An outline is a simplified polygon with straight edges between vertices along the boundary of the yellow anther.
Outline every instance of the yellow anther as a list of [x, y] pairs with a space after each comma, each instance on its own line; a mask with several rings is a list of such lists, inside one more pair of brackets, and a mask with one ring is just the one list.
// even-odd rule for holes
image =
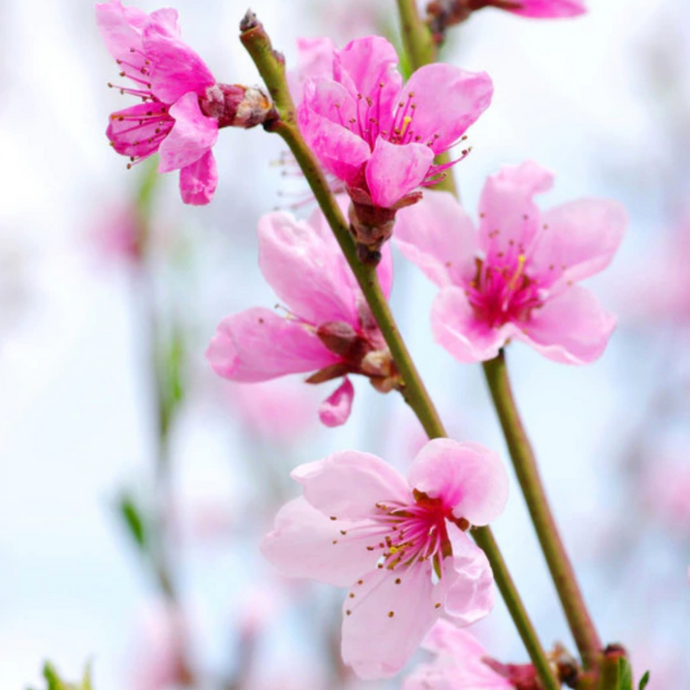
[[403, 124], [400, 132], [400, 136], [404, 136], [405, 133], [408, 127], [412, 120], [412, 117], [406, 115], [403, 119]]

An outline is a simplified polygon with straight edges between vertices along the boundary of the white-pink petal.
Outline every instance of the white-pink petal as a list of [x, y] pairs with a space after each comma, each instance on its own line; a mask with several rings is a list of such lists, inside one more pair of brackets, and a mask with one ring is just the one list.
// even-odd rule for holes
[[352, 384], [346, 376], [341, 384], [321, 405], [319, 409], [319, 417], [322, 423], [328, 427], [335, 427], [343, 425], [349, 418], [351, 411], [355, 392]]
[[352, 519], [364, 519], [376, 513], [376, 504], [396, 501], [410, 504], [412, 498], [408, 485], [400, 473], [380, 458], [371, 454], [352, 450], [337, 452], [321, 460], [301, 465], [294, 469], [290, 476], [303, 486], [305, 499], [324, 514], [330, 517]]
[[416, 457], [409, 469], [408, 480], [411, 486], [433, 498], [440, 498], [446, 507], [451, 508], [455, 517], [467, 519], [473, 525], [485, 525], [497, 518], [505, 508], [508, 496], [508, 477], [505, 467], [496, 453], [477, 443], [463, 443], [445, 438], [433, 440], [426, 444]]
[[367, 539], [356, 534], [349, 536], [341, 534], [355, 525], [349, 521], [332, 521], [301, 497], [285, 504], [277, 514], [273, 530], [262, 539], [260, 549], [265, 558], [285, 576], [319, 580], [336, 586], [347, 587], [354, 584], [362, 575], [375, 567], [375, 557], [366, 549]]
[[213, 153], [210, 149], [198, 160], [191, 164], [181, 168], [179, 183], [181, 196], [184, 203], [192, 205], [206, 205], [213, 199], [218, 183], [218, 175], [216, 162]]

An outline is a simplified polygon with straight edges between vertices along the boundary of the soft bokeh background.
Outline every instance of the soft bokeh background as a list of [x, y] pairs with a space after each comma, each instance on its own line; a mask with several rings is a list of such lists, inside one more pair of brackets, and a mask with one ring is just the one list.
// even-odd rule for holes
[[[242, 308], [276, 301], [257, 269], [255, 227], [261, 213], [292, 204], [301, 187], [282, 176], [280, 141], [260, 131], [222, 131], [219, 144], [220, 188], [214, 204], [200, 210], [181, 205], [175, 173], [161, 180], [152, 197], [151, 258], [144, 273], [126, 250], [127, 215], [147, 172], [144, 165], [128, 172], [103, 135], [109, 113], [128, 104], [106, 84], [117, 72], [97, 35], [91, 1], [4, 0], [0, 5], [0, 562], [0, 690], [36, 685], [46, 656], [74, 679], [90, 658], [98, 690], [167, 688], [180, 681], [174, 667], [182, 654], [202, 688], [275, 690], [350, 687], [351, 679], [336, 665], [338, 592], [281, 580], [262, 562], [256, 545], [280, 502], [295, 492], [285, 474], [290, 467], [346, 447], [377, 452], [404, 469], [421, 441], [418, 426], [397, 396], [383, 397], [358, 380], [354, 415], [346, 427], [331, 431], [318, 425], [315, 412], [328, 386], [307, 389], [296, 377], [266, 390], [233, 387], [215, 378], [202, 355], [219, 319]], [[690, 11], [685, 0], [592, 0], [590, 14], [574, 21], [535, 22], [487, 9], [455, 31], [445, 58], [469, 69], [489, 71], [496, 85], [493, 106], [469, 132], [474, 151], [455, 171], [467, 206], [473, 211], [484, 179], [501, 165], [531, 158], [557, 172], [557, 187], [541, 202], [546, 206], [581, 196], [616, 197], [630, 209], [630, 232], [614, 265], [595, 285], [603, 301], [620, 315], [620, 326], [601, 362], [580, 369], [557, 365], [516, 344], [508, 352], [518, 401], [537, 451], [555, 511], [604, 640], [626, 643], [639, 674], [651, 666], [653, 690], [690, 688], [690, 418]], [[432, 342], [426, 317], [435, 289], [396, 256], [395, 313], [452, 433], [505, 451], [478, 367], [460, 366]], [[373, 21], [394, 29], [393, 0], [255, 0], [253, 7], [291, 63], [297, 36], [331, 33], [341, 42], [369, 32]], [[495, 531], [544, 640], [572, 645], [517, 490], [506, 512]], [[235, 37], [244, 6], [232, 0], [178, 1], [185, 39], [204, 57], [220, 81], [254, 83], [258, 76]], [[151, 313], [164, 346], [183, 339], [183, 395], [170, 431], [167, 491], [155, 489], [156, 413], [150, 366]], [[124, 494], [145, 513], [163, 514], [178, 605], [168, 604], [115, 507]], [[476, 628], [492, 655], [507, 661], [525, 658], [502, 604], [493, 616]], [[141, 0], [139, 7], [151, 12], [159, 3]]]

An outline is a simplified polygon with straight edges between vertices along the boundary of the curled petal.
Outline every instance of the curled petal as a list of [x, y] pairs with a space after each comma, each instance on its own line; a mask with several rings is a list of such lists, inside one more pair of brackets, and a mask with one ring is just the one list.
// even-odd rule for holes
[[192, 205], [204, 205], [211, 202], [217, 187], [218, 177], [216, 161], [212, 151], [208, 150], [198, 161], [182, 168], [180, 172], [180, 189], [183, 202]]
[[175, 124], [173, 119], [167, 114], [167, 107], [159, 103], [141, 103], [111, 114], [108, 128], [105, 134], [111, 142], [114, 150], [121, 154], [135, 158], [144, 158], [156, 152]]
[[497, 518], [504, 510], [508, 496], [508, 478], [506, 470], [496, 453], [476, 443], [461, 443], [448, 439], [434, 439], [425, 445], [412, 463], [408, 475], [410, 485], [433, 498], [440, 498], [445, 506], [451, 508], [456, 518], [464, 518], [474, 525], [485, 525]]
[[422, 269], [429, 279], [441, 287], [451, 284], [461, 284], [472, 279], [476, 270], [474, 259], [477, 249], [477, 235], [472, 221], [469, 216], [450, 192], [432, 191], [425, 191], [423, 199], [416, 204], [400, 210], [397, 214], [394, 232], [394, 238], [403, 255]]
[[[542, 217], [543, 224], [529, 261], [530, 274], [545, 286], [557, 284], [565, 288], [568, 281], [576, 282], [601, 271], [609, 265], [623, 238], [628, 224], [627, 214], [622, 205], [614, 201], [594, 199], [581, 199], [558, 206], [544, 213]], [[553, 286], [551, 292], [559, 288]]]
[[518, 166], [505, 166], [496, 174], [489, 177], [483, 189], [479, 207], [480, 213], [480, 245], [490, 265], [498, 265], [514, 263], [518, 254], [526, 254], [530, 248], [531, 243], [541, 225], [541, 214], [533, 199], [534, 195], [549, 190], [553, 183], [553, 174], [535, 163], [525, 162]]
[[357, 451], [340, 451], [321, 460], [301, 465], [293, 470], [291, 477], [303, 486], [305, 499], [316, 508], [329, 517], [352, 519], [365, 519], [376, 512], [376, 503], [394, 501], [409, 502], [411, 497], [407, 483], [397, 471], [377, 456]]
[[515, 14], [532, 18], [566, 18], [578, 16], [586, 13], [587, 9], [583, 0], [519, 0], [520, 7], [509, 10]]
[[366, 180], [372, 199], [376, 205], [385, 208], [391, 207], [405, 195], [419, 187], [426, 177], [435, 155], [429, 146], [418, 144], [394, 145], [382, 138], [378, 138], [370, 160], [366, 168]]
[[291, 373], [307, 372], [328, 366], [340, 360], [325, 348], [312, 329], [297, 321], [281, 317], [272, 311], [264, 308], [252, 308], [224, 319], [219, 325], [215, 336], [207, 349], [206, 356], [215, 373], [230, 380], [250, 382], [263, 381]]
[[450, 528], [449, 533], [452, 543], [453, 557], [444, 561], [444, 575], [446, 569], [454, 571], [455, 577], [447, 591], [444, 601], [444, 607], [447, 614], [452, 617], [455, 623], [462, 626], [470, 625], [480, 620], [490, 613], [494, 605], [494, 580], [491, 567], [485, 554], [466, 534], [455, 528]]
[[371, 679], [390, 677], [402, 669], [439, 616], [441, 603], [437, 594], [438, 584], [432, 584], [431, 566], [425, 561], [399, 574], [386, 568], [376, 569], [361, 577], [361, 584], [353, 585], [343, 605], [342, 654], [344, 662], [350, 665], [360, 678]]
[[585, 288], [576, 285], [569, 288], [559, 296], [546, 302], [544, 306], [532, 312], [531, 317], [520, 329], [516, 329], [513, 337], [529, 344], [546, 357], [558, 362], [570, 364], [582, 364], [592, 362], [601, 356], [616, 325], [616, 317], [604, 310], [595, 295]]
[[435, 339], [442, 346], [458, 361], [468, 363], [483, 361], [494, 358], [516, 328], [511, 323], [498, 328], [493, 328], [477, 318], [463, 289], [451, 284], [440, 291], [434, 301], [431, 314], [432, 331]]
[[215, 83], [215, 79], [200, 56], [180, 39], [176, 21], [178, 16], [175, 10], [160, 10], [151, 14], [150, 19], [143, 31], [143, 46], [152, 68], [150, 79], [152, 91], [162, 102], [173, 103], [189, 92], [202, 96], [207, 88]]
[[334, 427], [342, 425], [347, 421], [350, 415], [354, 396], [354, 387], [346, 376], [343, 382], [322, 404], [319, 409], [319, 417], [322, 423], [328, 427]]
[[218, 135], [218, 121], [214, 118], [205, 116], [200, 109], [198, 99], [194, 93], [187, 93], [174, 104], [169, 110], [170, 116], [174, 118], [175, 123], [170, 133], [161, 144], [159, 151], [160, 155], [159, 172], [163, 173], [182, 168], [198, 161], [216, 142]]
[[259, 244], [259, 265], [264, 276], [273, 288], [280, 299], [302, 318], [316, 324], [334, 321], [340, 321], [357, 326], [356, 296], [353, 276], [329, 228], [323, 233], [316, 231], [313, 225], [298, 220], [284, 212], [273, 212], [260, 218], [258, 230]]
[[273, 530], [262, 539], [260, 548], [263, 556], [285, 576], [313, 579], [344, 587], [350, 586], [374, 565], [371, 553], [366, 548], [371, 536], [358, 533], [343, 535], [353, 524], [348, 521], [332, 521], [300, 497], [286, 504], [277, 514]]
[[113, 0], [109, 2], [96, 4], [96, 20], [99, 31], [110, 54], [117, 60], [122, 60], [131, 64], [134, 71], [139, 71], [144, 65], [145, 58], [142, 53], [142, 42], [141, 33], [148, 19], [147, 13], [135, 8], [124, 8], [119, 0]]
[[413, 73], [401, 93], [399, 100], [406, 108], [408, 103], [416, 105], [409, 127], [415, 141], [430, 145], [435, 154], [439, 154], [449, 149], [479, 117], [490, 104], [493, 92], [492, 81], [486, 72], [474, 73], [443, 63], [435, 63], [422, 67]]

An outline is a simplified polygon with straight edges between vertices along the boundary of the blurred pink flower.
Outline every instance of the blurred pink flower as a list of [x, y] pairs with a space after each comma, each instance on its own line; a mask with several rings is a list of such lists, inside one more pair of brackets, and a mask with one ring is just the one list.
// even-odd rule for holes
[[483, 661], [487, 654], [480, 643], [468, 632], [457, 628], [446, 620], [438, 620], [430, 631], [422, 644], [423, 648], [435, 654], [435, 658], [432, 662], [419, 665], [405, 680], [402, 690], [501, 690], [514, 687], [510, 681], [495, 671]]
[[[389, 352], [347, 263], [322, 214], [317, 210], [308, 222], [298, 221], [289, 214], [282, 212], [267, 214], [259, 222], [259, 262], [262, 273], [289, 310], [284, 317], [266, 308], [252, 308], [226, 318], [221, 322], [207, 352], [207, 358], [214, 371], [222, 377], [239, 382], [265, 381], [291, 373], [316, 371], [306, 381], [316, 383], [344, 377], [340, 386], [321, 406], [319, 414], [322, 422], [328, 426], [343, 425], [349, 416], [355, 390], [346, 375], [356, 373], [367, 376], [379, 391], [391, 390], [397, 379]], [[385, 251], [378, 272], [384, 294], [389, 295], [392, 281], [392, 265], [390, 251]]]
[[628, 219], [621, 205], [609, 200], [583, 199], [563, 204], [542, 214], [533, 201], [533, 195], [549, 190], [553, 182], [553, 174], [529, 161], [515, 167], [507, 166], [488, 179], [481, 196], [478, 233], [466, 212], [448, 192], [430, 192], [421, 203], [399, 213], [395, 234], [401, 251], [441, 288], [431, 312], [432, 327], [436, 340], [457, 359], [464, 362], [484, 361], [494, 357], [512, 339], [524, 341], [551, 360], [578, 365], [600, 357], [615, 326], [615, 317], [602, 308], [593, 293], [573, 284], [606, 268], [623, 238]]
[[419, 187], [434, 184], [449, 165], [433, 165], [434, 157], [453, 146], [490, 103], [493, 89], [490, 78], [484, 73], [471, 73], [443, 63], [424, 66], [415, 72], [404, 87], [397, 68], [398, 57], [394, 47], [384, 38], [372, 36], [351, 41], [343, 50], [333, 50], [331, 64], [327, 74], [323, 74], [325, 56], [319, 58], [319, 75], [306, 80], [302, 100], [298, 108], [299, 123], [305, 138], [326, 170], [345, 182], [354, 202], [385, 208], [392, 208]]
[[578, 16], [587, 12], [587, 8], [583, 0], [490, 0], [487, 5], [507, 10], [515, 14], [533, 18], [564, 18]]
[[111, 207], [92, 221], [92, 226], [89, 231], [89, 241], [99, 256], [109, 262], [119, 262], [135, 265], [141, 260], [141, 235], [142, 229], [140, 219], [134, 205], [123, 205]]
[[211, 149], [217, 140], [219, 127], [232, 126], [248, 127], [258, 123], [254, 120], [270, 111], [270, 103], [258, 89], [248, 89], [239, 85], [218, 84], [202, 59], [181, 40], [177, 10], [161, 9], [149, 14], [135, 8], [126, 8], [117, 0], [96, 5], [97, 24], [107, 48], [121, 69], [120, 74], [134, 83], [133, 87], [116, 86], [120, 91], [141, 99], [142, 103], [111, 114], [107, 134], [116, 152], [130, 157], [131, 165], [148, 157], [157, 151], [160, 155], [159, 172], [164, 173], [180, 169], [180, 194], [185, 203], [199, 205], [210, 203], [217, 185], [217, 166]]
[[646, 505], [651, 512], [670, 530], [685, 537], [690, 538], [690, 456], [683, 458], [654, 459], [642, 474], [640, 478], [640, 489]]
[[316, 579], [351, 589], [343, 605], [342, 656], [360, 677], [368, 679], [392, 676], [402, 668], [440, 614], [451, 616], [457, 625], [469, 625], [486, 615], [493, 606], [493, 574], [484, 554], [464, 532], [471, 525], [485, 525], [501, 514], [507, 499], [508, 485], [507, 474], [497, 455], [477, 444], [438, 439], [428, 442], [412, 463], [406, 480], [378, 456], [348, 450], [296, 468], [291, 476], [303, 486], [303, 496], [285, 505], [277, 515], [274, 530], [262, 540], [262, 553], [286, 576]]

